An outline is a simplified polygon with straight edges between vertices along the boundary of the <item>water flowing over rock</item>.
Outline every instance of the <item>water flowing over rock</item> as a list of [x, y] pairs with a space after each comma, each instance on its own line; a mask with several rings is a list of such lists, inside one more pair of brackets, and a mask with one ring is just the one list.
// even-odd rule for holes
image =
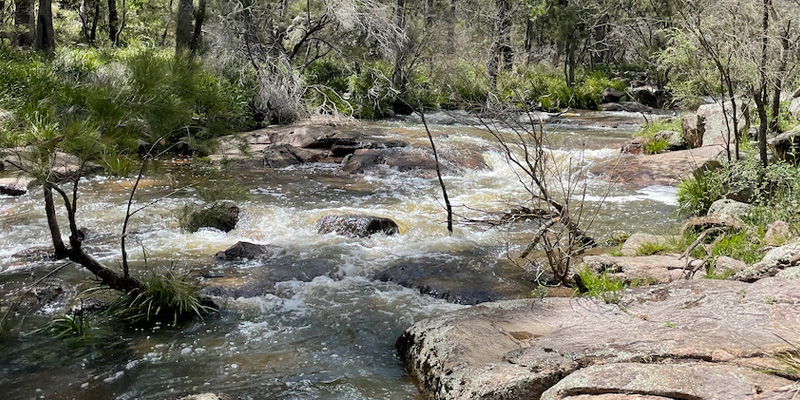
[[448, 256], [444, 255], [439, 259], [400, 263], [390, 267], [380, 272], [375, 276], [376, 280], [396, 283], [402, 286], [419, 290], [423, 294], [437, 298], [441, 298], [453, 303], [470, 305], [492, 301], [526, 297], [535, 286], [532, 282], [535, 277], [518, 268], [504, 270], [496, 265], [492, 266], [482, 265], [477, 267], [447, 260]]
[[282, 249], [280, 247], [269, 245], [263, 245], [240, 241], [224, 251], [219, 252], [215, 255], [216, 259], [226, 261], [233, 261], [262, 258], [269, 258], [282, 253]]
[[317, 221], [318, 233], [323, 234], [334, 232], [340, 235], [356, 238], [364, 238], [379, 233], [390, 235], [399, 233], [399, 228], [395, 222], [389, 218], [365, 215], [331, 215], [323, 217]]
[[[784, 366], [771, 356], [791, 349], [790, 343], [800, 343], [800, 317], [796, 305], [800, 300], [796, 280], [769, 278], [753, 283], [701, 279], [627, 290], [620, 303], [624, 308], [588, 298], [545, 298], [487, 303], [419, 322], [407, 330], [397, 341], [396, 347], [408, 370], [426, 397], [434, 399], [538, 399], [592, 399], [604, 397], [578, 397], [585, 395], [638, 394], [643, 398], [720, 399], [790, 398], [782, 391], [794, 382], [762, 372], [772, 368], [784, 370]], [[636, 397], [605, 397], [631, 400]], [[773, 302], [764, 302], [768, 298], [778, 299]]]
[[224, 394], [218, 393], [204, 393], [200, 394], [197, 394], [185, 396], [180, 398], [179, 400], [234, 400], [234, 398], [230, 396]]

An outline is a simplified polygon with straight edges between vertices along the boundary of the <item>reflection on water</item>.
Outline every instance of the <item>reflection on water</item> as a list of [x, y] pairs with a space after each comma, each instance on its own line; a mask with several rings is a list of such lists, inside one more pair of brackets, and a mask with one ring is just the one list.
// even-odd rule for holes
[[[350, 178], [339, 174], [337, 165], [305, 165], [286, 169], [242, 172], [239, 177], [251, 197], [240, 205], [243, 211], [238, 228], [227, 234], [207, 229], [191, 234], [180, 231], [176, 210], [197, 197], [191, 190], [157, 203], [136, 217], [132, 224], [132, 258], [141, 271], [146, 251], [148, 265], [169, 264], [207, 276], [235, 275], [244, 280], [257, 278], [265, 265], [256, 263], [233, 265], [216, 264], [212, 255], [241, 240], [278, 246], [300, 266], [326, 264], [324, 276], [279, 281], [267, 292], [250, 298], [228, 299], [219, 315], [178, 329], [160, 328], [142, 332], [113, 326], [95, 327], [90, 341], [77, 343], [33, 335], [5, 339], [0, 345], [0, 390], [6, 399], [163, 399], [191, 393], [214, 391], [255, 399], [410, 399], [417, 391], [404, 375], [393, 349], [394, 341], [407, 326], [427, 317], [463, 307], [421, 295], [417, 291], [373, 280], [375, 272], [397, 263], [446, 255], [454, 261], [479, 254], [470, 264], [503, 262], [508, 238], [524, 240], [524, 232], [512, 233], [475, 225], [457, 225], [454, 237], [447, 236], [437, 181], [394, 174]], [[443, 148], [480, 150], [490, 168], [444, 177], [458, 215], [478, 219], [484, 211], [501, 211], [525, 199], [525, 191], [488, 135], [470, 127], [433, 125], [434, 135]], [[45, 216], [39, 204], [42, 192], [35, 190], [19, 199], [0, 196], [0, 290], [4, 295], [53, 267], [30, 251], [48, 246]], [[660, 216], [667, 217], [674, 211], [674, 188], [652, 187], [636, 192], [591, 179], [586, 200], [591, 204], [604, 201], [596, 227], [601, 238], [617, 231], [656, 231], [667, 229], [653, 224]], [[88, 248], [111, 266], [119, 257], [117, 246], [129, 181], [97, 176], [83, 184], [78, 218], [89, 230]], [[582, 158], [588, 163], [617, 156], [617, 145], [629, 137], [635, 125], [602, 114], [547, 126], [557, 130], [550, 143], [555, 159]], [[313, 222], [328, 213], [365, 213], [389, 217], [399, 224], [401, 235], [356, 240], [330, 234], [318, 235]], [[194, 176], [187, 163], [170, 163], [144, 181], [137, 202], [140, 206], [190, 182], [199, 186], [218, 184], [210, 177]], [[423, 148], [428, 139], [420, 125], [395, 121], [374, 124], [371, 128]], [[73, 292], [86, 286], [87, 274], [75, 267], [62, 270], [54, 283]], [[29, 316], [29, 326], [39, 324], [68, 305], [57, 302], [40, 315]], [[636, 217], [647, 212], [647, 222]]]

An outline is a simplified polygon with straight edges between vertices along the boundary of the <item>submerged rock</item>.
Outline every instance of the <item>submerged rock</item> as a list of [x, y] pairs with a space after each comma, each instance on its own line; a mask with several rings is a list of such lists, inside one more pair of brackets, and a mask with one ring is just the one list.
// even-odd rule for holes
[[[589, 298], [545, 298], [487, 303], [421, 321], [406, 330], [395, 344], [399, 354], [426, 399], [501, 399], [508, 400], [545, 398], [550, 399], [633, 399], [637, 397], [585, 397], [595, 395], [634, 393], [644, 399], [676, 398], [685, 399], [729, 399], [780, 398], [782, 387], [791, 387], [792, 381], [762, 372], [767, 369], [786, 369], [772, 356], [792, 349], [791, 343], [800, 343], [800, 317], [797, 312], [800, 293], [796, 289], [796, 281], [768, 278], [755, 283], [700, 279], [629, 290], [620, 301], [624, 308]], [[755, 384], [762, 392], [756, 398]]]
[[470, 273], [468, 269], [451, 262], [445, 262], [435, 265], [428, 265], [420, 263], [404, 263], [393, 266], [377, 274], [376, 279], [381, 281], [397, 283], [402, 286], [419, 290], [423, 294], [446, 300], [454, 303], [471, 305], [508, 298], [492, 289], [494, 277], [482, 278], [480, 274]]
[[281, 253], [282, 249], [276, 246], [268, 245], [263, 245], [239, 241], [228, 249], [219, 252], [215, 254], [216, 259], [226, 261], [235, 261], [247, 259], [268, 258]]
[[234, 400], [234, 398], [225, 394], [217, 393], [204, 393], [200, 394], [195, 394], [182, 397], [178, 400]]
[[399, 233], [399, 228], [395, 222], [389, 218], [366, 215], [331, 215], [320, 218], [316, 223], [318, 229], [318, 233], [323, 234], [334, 232], [340, 235], [356, 238], [364, 238], [379, 233], [390, 235]]

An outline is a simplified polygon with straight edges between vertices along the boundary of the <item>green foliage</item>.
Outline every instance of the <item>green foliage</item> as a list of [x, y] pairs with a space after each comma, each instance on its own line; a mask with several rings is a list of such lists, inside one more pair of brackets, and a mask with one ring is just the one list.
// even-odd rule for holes
[[181, 318], [195, 315], [200, 317], [214, 310], [208, 306], [204, 305], [198, 295], [198, 288], [186, 274], [180, 274], [170, 269], [159, 273], [153, 273], [145, 280], [146, 290], [135, 296], [122, 295], [107, 309], [107, 315], [119, 318], [132, 323], [164, 321], [175, 327]]
[[764, 257], [761, 251], [762, 246], [758, 236], [754, 236], [743, 230], [739, 232], [725, 234], [722, 238], [715, 241], [710, 254], [715, 258], [722, 255], [734, 258], [745, 262], [751, 264], [758, 262]]
[[51, 61], [26, 50], [15, 50], [2, 46], [0, 50], [0, 91], [6, 95], [0, 97], [0, 105], [14, 114], [16, 122], [3, 136], [31, 143], [42, 143], [42, 137], [25, 137], [27, 131], [45, 126], [67, 137], [59, 145], [70, 144], [74, 138], [85, 142], [86, 137], [68, 137], [72, 134], [94, 135], [94, 140], [103, 142], [107, 150], [116, 153], [134, 153], [139, 140], [152, 141], [163, 136], [167, 146], [180, 142], [185, 143], [181, 150], [197, 152], [203, 142], [247, 125], [245, 91], [233, 83], [216, 75], [196, 58], [173, 56], [171, 51], [142, 47], [114, 51], [91, 49], [61, 49]]
[[665, 131], [670, 131], [681, 132], [682, 128], [680, 118], [659, 118], [661, 119], [656, 119], [643, 124], [639, 131], [634, 135], [638, 137], [653, 138], [658, 132]]
[[724, 186], [718, 175], [713, 171], [704, 170], [696, 173], [690, 177], [683, 180], [678, 184], [678, 190], [677, 197], [679, 213], [683, 215], [702, 215], [706, 214], [712, 203], [717, 200], [723, 197], [725, 193]]
[[602, 299], [605, 303], [614, 304], [619, 303], [624, 287], [623, 281], [619, 279], [609, 278], [607, 271], [598, 274], [587, 268], [578, 270], [579, 277], [588, 291], [583, 295]]
[[534, 298], [542, 299], [547, 296], [548, 292], [548, 291], [547, 287], [543, 286], [538, 286], [530, 292], [530, 296]]
[[644, 144], [643, 149], [645, 154], [658, 154], [664, 151], [669, 147], [669, 143], [667, 139], [661, 138], [654, 138], [649, 140]]
[[508, 102], [523, 101], [527, 103], [520, 106], [530, 106], [547, 111], [553, 111], [568, 107], [584, 109], [597, 109], [601, 101], [602, 91], [607, 88], [612, 88], [622, 91], [627, 87], [623, 81], [609, 78], [604, 72], [584, 70], [579, 71], [574, 87], [567, 86], [562, 74], [553, 69], [539, 66], [519, 73], [510, 72], [501, 74], [498, 84], [499, 91], [501, 98]]
[[649, 242], [647, 243], [642, 243], [636, 250], [636, 255], [639, 256], [657, 255], [664, 254], [670, 250], [670, 246], [666, 243], [654, 242]]
[[37, 333], [47, 333], [57, 338], [87, 338], [89, 330], [89, 323], [87, 315], [83, 312], [80, 311], [76, 312], [61, 314], [57, 316], [44, 326], [33, 331]]
[[187, 205], [180, 209], [178, 217], [181, 227], [188, 232], [193, 233], [204, 227], [211, 227], [226, 231], [232, 230], [236, 224], [235, 218], [226, 202], [216, 202], [204, 207], [193, 205]]

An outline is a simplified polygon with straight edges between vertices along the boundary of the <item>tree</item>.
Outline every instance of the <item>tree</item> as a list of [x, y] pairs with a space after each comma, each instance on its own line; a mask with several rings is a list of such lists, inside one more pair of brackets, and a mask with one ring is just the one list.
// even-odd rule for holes
[[55, 50], [55, 41], [53, 25], [52, 6], [51, 0], [39, 0], [39, 7], [36, 30], [36, 35], [35, 48], [47, 54], [53, 54]]
[[29, 47], [34, 45], [36, 27], [34, 7], [34, 0], [15, 0], [15, 8], [14, 19], [16, 34], [16, 44], [23, 47]]
[[176, 44], [176, 54], [185, 51], [191, 50], [193, 36], [194, 30], [193, 26], [194, 10], [194, 6], [192, 0], [179, 0], [178, 5], [178, 12], [176, 18], [175, 38]]

